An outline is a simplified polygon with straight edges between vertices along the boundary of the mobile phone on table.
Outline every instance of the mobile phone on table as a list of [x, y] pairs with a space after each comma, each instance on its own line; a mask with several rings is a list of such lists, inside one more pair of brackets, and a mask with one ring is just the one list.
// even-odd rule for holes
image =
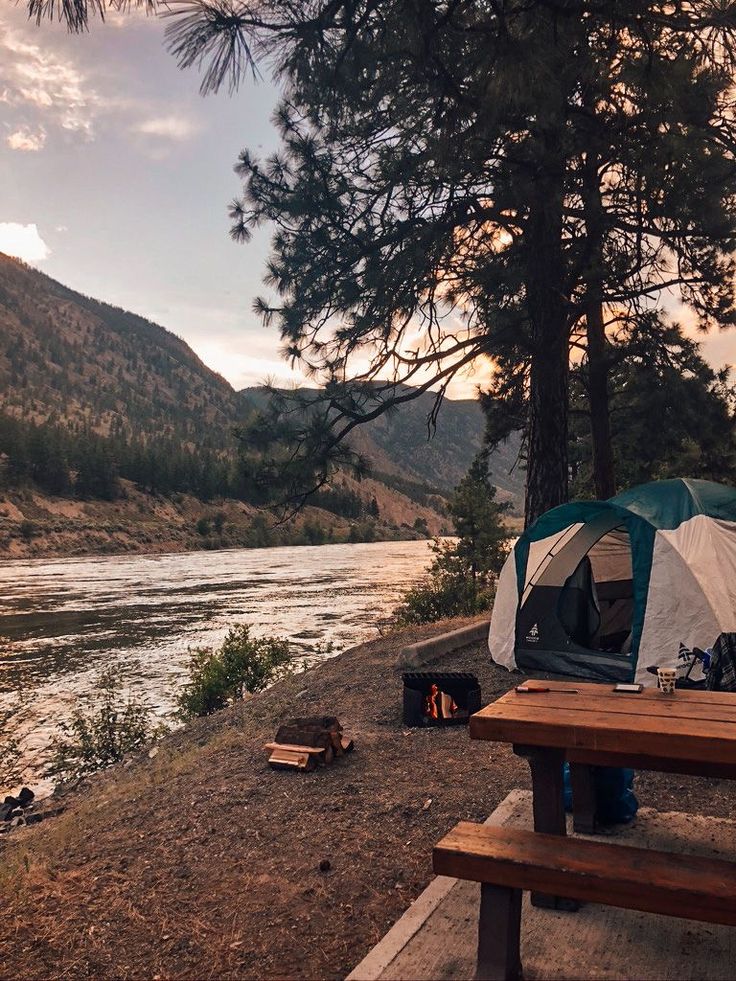
[[614, 692], [631, 693], [640, 693], [643, 689], [643, 685], [636, 683], [617, 683], [614, 687]]

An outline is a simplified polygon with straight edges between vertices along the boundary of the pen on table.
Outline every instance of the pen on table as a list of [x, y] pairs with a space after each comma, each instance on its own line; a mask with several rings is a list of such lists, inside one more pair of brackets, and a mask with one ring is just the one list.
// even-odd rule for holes
[[554, 688], [543, 686], [521, 685], [513, 689], [518, 693], [547, 693], [547, 692], [576, 694], [580, 693], [578, 689], [564, 688]]

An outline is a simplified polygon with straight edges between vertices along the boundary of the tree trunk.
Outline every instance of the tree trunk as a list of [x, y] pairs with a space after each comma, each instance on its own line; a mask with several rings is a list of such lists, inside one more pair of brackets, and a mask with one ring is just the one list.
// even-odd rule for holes
[[536, 41], [549, 59], [539, 97], [544, 108], [537, 115], [532, 134], [537, 149], [527, 193], [528, 209], [524, 238], [526, 254], [524, 275], [530, 324], [531, 362], [529, 382], [525, 518], [527, 525], [546, 511], [567, 501], [569, 480], [568, 453], [569, 340], [571, 323], [566, 264], [563, 242], [563, 215], [567, 167], [567, 111], [576, 83], [576, 73], [571, 71], [582, 29], [579, 17], [568, 0], [563, 1], [547, 10], [543, 8], [532, 15]]
[[586, 319], [588, 374], [588, 395], [592, 445], [593, 479], [596, 497], [604, 501], [616, 493], [615, 467], [611, 440], [609, 394], [609, 359], [603, 307], [603, 252], [604, 218], [598, 171], [598, 156], [590, 150], [586, 155], [583, 171], [583, 205], [588, 243], [591, 259], [586, 275]]
[[527, 526], [544, 512], [567, 501], [568, 497], [568, 406], [569, 342], [566, 317], [562, 328], [553, 322], [545, 335], [545, 354], [533, 357], [530, 373], [528, 445], [527, 450], [528, 458], [526, 482], [525, 520]]
[[600, 501], [612, 497], [616, 492], [615, 467], [611, 438], [608, 376], [609, 367], [603, 310], [600, 300], [590, 299], [586, 313], [588, 368], [588, 392], [592, 445], [593, 477], [596, 496]]
[[535, 183], [526, 232], [528, 253], [526, 279], [532, 350], [529, 384], [529, 402], [525, 518], [527, 526], [544, 512], [567, 501], [568, 495], [569, 309], [562, 289], [565, 280], [562, 250], [562, 208], [564, 177], [564, 158], [556, 145], [550, 151], [550, 163]]

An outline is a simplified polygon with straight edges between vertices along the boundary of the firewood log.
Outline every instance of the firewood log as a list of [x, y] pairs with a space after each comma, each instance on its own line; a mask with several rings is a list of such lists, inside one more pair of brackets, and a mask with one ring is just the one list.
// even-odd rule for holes
[[324, 747], [312, 747], [296, 744], [286, 744], [275, 742], [270, 742], [265, 744], [265, 748], [275, 751], [293, 752], [318, 757], [324, 755], [325, 751]]
[[269, 759], [269, 763], [273, 769], [296, 769], [308, 772], [314, 770], [316, 765], [314, 754], [296, 752], [279, 749], [273, 752]]
[[318, 728], [286, 724], [279, 727], [275, 740], [278, 743], [283, 743], [326, 748], [332, 745], [332, 737], [329, 731]]

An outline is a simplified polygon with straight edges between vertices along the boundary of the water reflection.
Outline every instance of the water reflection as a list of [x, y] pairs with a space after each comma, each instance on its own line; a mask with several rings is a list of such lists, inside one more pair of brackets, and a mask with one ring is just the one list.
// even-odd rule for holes
[[189, 553], [157, 556], [113, 557], [9, 561], [0, 568], [0, 707], [23, 692], [22, 734], [37, 748], [44, 746], [58, 721], [69, 714], [79, 696], [89, 690], [102, 668], [122, 667], [130, 689], [145, 696], [158, 715], [170, 714], [191, 647], [217, 645], [234, 622], [251, 623], [255, 633], [288, 636], [302, 656], [313, 656], [316, 644], [333, 645], [334, 654], [375, 635], [377, 621], [391, 611], [402, 591], [419, 577], [431, 558], [425, 541]]

